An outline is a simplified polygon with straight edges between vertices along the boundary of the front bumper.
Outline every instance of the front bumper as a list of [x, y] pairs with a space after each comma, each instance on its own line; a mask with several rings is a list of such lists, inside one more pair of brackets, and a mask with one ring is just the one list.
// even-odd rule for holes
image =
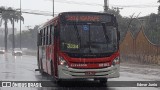
[[[80, 69], [68, 68], [61, 65], [59, 65], [58, 68], [58, 79], [77, 79], [75, 78], [79, 79], [77, 78], [87, 79], [102, 78], [116, 78], [120, 76], [119, 71], [120, 65], [112, 66], [107, 68], [95, 69]], [[95, 72], [95, 74], [93, 75], [88, 75], [84, 74], [87, 72]]]

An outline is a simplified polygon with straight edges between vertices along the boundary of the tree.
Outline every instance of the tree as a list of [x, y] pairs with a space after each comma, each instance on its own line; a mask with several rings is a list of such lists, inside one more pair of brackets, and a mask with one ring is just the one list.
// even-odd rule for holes
[[10, 19], [12, 26], [12, 34], [13, 32], [12, 39], [13, 39], [12, 42], [12, 48], [14, 51], [15, 45], [15, 41], [14, 28], [15, 22], [18, 22], [20, 20], [24, 22], [24, 18], [22, 17], [20, 12], [15, 10], [13, 12], [12, 10], [11, 17], [11, 21]]
[[145, 32], [150, 41], [155, 44], [160, 44], [160, 39], [159, 41], [160, 37], [160, 34], [159, 36], [160, 32], [159, 29], [160, 31], [160, 25], [159, 27], [160, 23], [160, 16], [157, 14], [152, 13], [152, 14], [145, 18], [147, 19], [147, 20], [145, 24], [147, 25], [145, 25], [146, 31]]
[[[158, 8], [158, 14], [160, 14], [160, 5]], [[159, 3], [160, 3], [160, 0], [156, 1]]]
[[1, 13], [2, 11], [1, 16], [1, 21], [4, 21], [5, 31], [4, 44], [5, 42], [5, 51], [7, 51], [7, 43], [8, 29], [8, 23], [11, 19], [11, 15], [10, 14], [13, 9], [11, 7], [7, 8], [3, 7], [0, 7], [1, 9]]
[[[27, 48], [31, 49], [36, 50], [37, 44], [37, 34], [39, 26], [35, 26], [34, 28], [31, 28], [27, 30], [22, 31], [22, 36], [21, 34], [22, 38], [21, 36], [22, 44], [23, 48]], [[17, 42], [19, 42], [20, 38], [20, 34], [16, 34], [18, 35], [15, 35], [15, 39], [16, 37], [15, 42]], [[12, 40], [12, 35], [11, 36], [10, 34], [9, 39], [12, 43], [13, 38]], [[17, 46], [19, 45], [16, 43], [16, 47]]]
[[[2, 10], [3, 11], [6, 9], [4, 7], [0, 7], [0, 18], [2, 18]], [[2, 19], [0, 21], [0, 27], [2, 23]]]
[[24, 19], [21, 15], [20, 12], [19, 12], [15, 10], [10, 7], [9, 8], [1, 7], [0, 8], [1, 15], [0, 19], [1, 17], [1, 22], [4, 21], [5, 31], [4, 44], [5, 42], [5, 51], [7, 51], [7, 44], [8, 30], [8, 22], [10, 21], [12, 25], [13, 30], [12, 28], [13, 32], [13, 44], [12, 42], [13, 48], [15, 47], [14, 38], [14, 22], [18, 22], [18, 20], [20, 20], [24, 21]]

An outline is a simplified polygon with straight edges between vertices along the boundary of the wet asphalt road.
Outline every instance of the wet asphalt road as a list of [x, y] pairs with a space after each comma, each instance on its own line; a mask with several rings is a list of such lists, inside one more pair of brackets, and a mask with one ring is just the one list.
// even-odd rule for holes
[[[61, 85], [63, 86], [59, 86], [52, 82], [51, 79], [51, 77], [49, 77], [46, 75], [42, 76], [40, 73], [35, 71], [36, 68], [37, 70], [37, 61], [35, 56], [29, 56], [25, 55], [21, 56], [13, 56], [9, 53], [4, 55], [2, 54], [0, 54], [0, 81], [51, 81], [52, 83], [53, 87], [32, 88], [7, 88], [9, 87], [3, 88], [1, 86], [0, 90], [160, 90], [160, 88], [154, 87], [112, 87], [108, 84], [109, 85], [101, 85], [97, 82], [92, 82], [91, 80], [80, 82], [66, 82]], [[146, 81], [150, 80], [150, 78], [144, 75], [135, 74], [127, 72], [126, 72], [122, 70], [120, 78], [113, 79], [109, 79], [109, 81]], [[123, 66], [122, 68], [124, 68]]]

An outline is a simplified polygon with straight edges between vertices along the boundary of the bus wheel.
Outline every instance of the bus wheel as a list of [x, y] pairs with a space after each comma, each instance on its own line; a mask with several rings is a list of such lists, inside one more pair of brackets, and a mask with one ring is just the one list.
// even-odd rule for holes
[[108, 80], [107, 78], [103, 78], [99, 79], [99, 82], [104, 85], [106, 85], [106, 84]]
[[62, 81], [59, 79], [54, 78], [54, 77], [53, 75], [53, 80], [55, 84], [60, 85], [61, 85]]
[[62, 85], [62, 81], [63, 80], [59, 79], [57, 81], [56, 79], [56, 84], [60, 86]]
[[51, 60], [50, 64], [51, 68], [51, 75], [54, 76], [54, 73], [52, 60]]
[[53, 63], [51, 59], [50, 66], [51, 64], [51, 72], [52, 80], [55, 81], [53, 82], [57, 84], [58, 82], [58, 81], [55, 76], [54, 73]]
[[44, 72], [43, 71], [42, 63], [42, 59], [40, 59], [40, 67], [39, 65], [40, 69], [40, 73]]
[[45, 75], [47, 74], [43, 71], [42, 60], [43, 59], [40, 59], [40, 71], [41, 75]]

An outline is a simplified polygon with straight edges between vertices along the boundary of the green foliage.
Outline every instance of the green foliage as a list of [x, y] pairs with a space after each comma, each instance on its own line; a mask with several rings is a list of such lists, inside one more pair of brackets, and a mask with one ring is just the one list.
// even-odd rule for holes
[[[7, 8], [4, 7], [0, 7], [0, 14], [1, 12], [0, 16], [1, 20], [0, 18], [0, 26], [2, 23], [2, 21], [4, 21], [5, 31], [5, 41], [4, 39], [5, 45], [5, 50], [7, 50], [7, 45], [8, 47], [7, 43], [8, 31], [8, 22], [10, 21], [12, 25], [13, 31], [14, 33], [14, 22], [19, 22], [17, 21], [22, 20], [24, 23], [24, 18], [22, 17], [20, 12], [13, 9], [11, 7]], [[14, 38], [14, 37], [12, 34], [13, 38]], [[13, 47], [14, 49], [14, 44]]]
[[150, 16], [146, 17], [146, 21], [147, 19], [145, 26], [146, 30], [145, 31], [148, 38], [149, 38], [152, 43], [156, 44], [160, 44], [160, 25], [159, 27], [160, 23], [160, 16], [157, 14], [151, 14]]
[[[22, 31], [21, 36], [22, 44], [22, 48], [27, 48], [34, 49], [38, 49], [36, 48], [37, 46], [37, 33], [39, 26], [35, 26], [33, 29], [29, 29], [29, 30]], [[17, 34], [15, 37], [15, 42], [16, 42], [15, 46], [18, 48], [19, 48], [20, 42], [20, 34]], [[9, 38], [10, 41], [12, 41], [12, 35], [10, 35]]]
[[[158, 14], [160, 14], [160, 5], [158, 8]], [[156, 1], [159, 3], [160, 3], [160, 0]]]
[[[108, 12], [108, 13], [112, 13], [112, 14], [116, 15], [118, 21], [119, 29], [121, 36], [121, 41], [122, 41], [127, 31], [130, 30], [135, 38], [138, 32], [139, 32], [142, 25], [144, 25], [145, 33], [147, 37], [147, 39], [148, 37], [150, 41], [155, 44], [160, 44], [160, 15], [156, 14], [154, 14], [154, 13], [148, 16], [146, 16], [139, 18], [130, 18], [122, 17], [119, 13], [119, 12], [115, 10], [111, 10], [111, 8]], [[160, 0], [159, 0], [159, 4], [160, 2]], [[128, 23], [131, 22], [130, 24]], [[142, 22], [141, 20], [142, 18]]]
[[134, 18], [122, 17], [120, 14], [120, 13], [119, 9], [111, 9], [107, 12], [113, 14], [117, 17], [117, 19], [119, 27], [121, 41], [122, 41], [126, 34], [129, 29], [132, 33], [134, 37], [135, 36], [136, 36], [139, 31], [141, 27], [141, 23], [138, 19]]
[[1, 21], [0, 25], [1, 23], [2, 25], [2, 21], [4, 21], [5, 31], [4, 44], [5, 42], [5, 51], [7, 51], [7, 45], [8, 47], [7, 43], [8, 29], [8, 22], [11, 21], [11, 14], [10, 16], [12, 9], [13, 11], [13, 9], [9, 7], [10, 8], [7, 8], [1, 7], [1, 13], [2, 11], [0, 19], [1, 18], [0, 22]]
[[0, 7], [0, 15], [5, 9], [5, 7]]
[[158, 14], [160, 14], [160, 5], [158, 8]]

